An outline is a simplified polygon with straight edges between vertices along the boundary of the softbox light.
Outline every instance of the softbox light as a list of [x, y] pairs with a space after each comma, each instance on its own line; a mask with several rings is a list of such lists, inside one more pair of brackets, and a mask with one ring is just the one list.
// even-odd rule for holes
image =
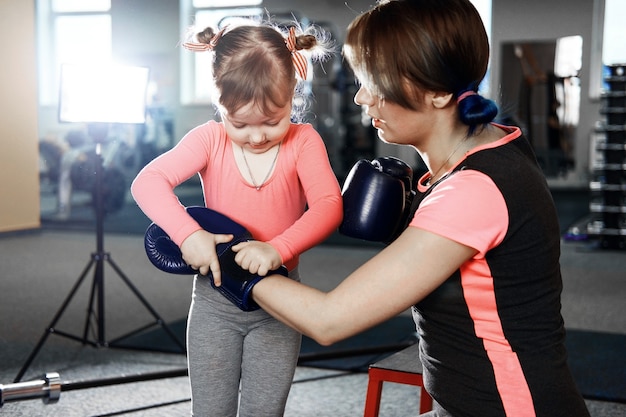
[[145, 123], [146, 113], [146, 97], [150, 70], [146, 67], [95, 64], [91, 65], [63, 64], [61, 68], [59, 107], [59, 121], [74, 123], [115, 123], [138, 124]]

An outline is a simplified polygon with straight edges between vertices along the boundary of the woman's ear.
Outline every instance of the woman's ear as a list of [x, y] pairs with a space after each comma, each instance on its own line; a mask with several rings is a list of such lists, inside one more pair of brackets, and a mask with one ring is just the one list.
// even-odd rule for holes
[[445, 107], [449, 105], [453, 100], [453, 93], [435, 92], [435, 93], [431, 93], [431, 101], [433, 106], [440, 109]]

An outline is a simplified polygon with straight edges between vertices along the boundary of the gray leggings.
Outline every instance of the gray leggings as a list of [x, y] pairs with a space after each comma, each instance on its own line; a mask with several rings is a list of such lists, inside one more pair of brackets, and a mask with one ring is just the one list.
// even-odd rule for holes
[[[243, 312], [212, 288], [208, 279], [196, 276], [187, 326], [187, 355], [192, 397], [192, 415], [196, 417], [273, 417], [282, 416], [293, 379], [300, 348], [301, 335], [273, 318], [262, 310]], [[292, 279], [299, 280], [297, 268], [289, 274]]]

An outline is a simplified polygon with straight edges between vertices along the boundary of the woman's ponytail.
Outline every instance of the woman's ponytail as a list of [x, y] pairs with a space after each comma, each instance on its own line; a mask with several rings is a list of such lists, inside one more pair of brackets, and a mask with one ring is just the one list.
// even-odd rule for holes
[[494, 120], [498, 112], [498, 108], [495, 102], [480, 95], [472, 90], [467, 90], [460, 93], [457, 98], [458, 109], [460, 120], [470, 128], [469, 132], [470, 136], [475, 130], [477, 126], [487, 124]]

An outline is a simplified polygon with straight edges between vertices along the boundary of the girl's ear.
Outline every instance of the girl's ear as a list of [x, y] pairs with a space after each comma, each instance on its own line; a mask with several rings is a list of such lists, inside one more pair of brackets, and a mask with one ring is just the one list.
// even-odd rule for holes
[[449, 105], [453, 100], [453, 93], [435, 92], [435, 93], [431, 93], [431, 99], [432, 105], [436, 108], [443, 108]]

